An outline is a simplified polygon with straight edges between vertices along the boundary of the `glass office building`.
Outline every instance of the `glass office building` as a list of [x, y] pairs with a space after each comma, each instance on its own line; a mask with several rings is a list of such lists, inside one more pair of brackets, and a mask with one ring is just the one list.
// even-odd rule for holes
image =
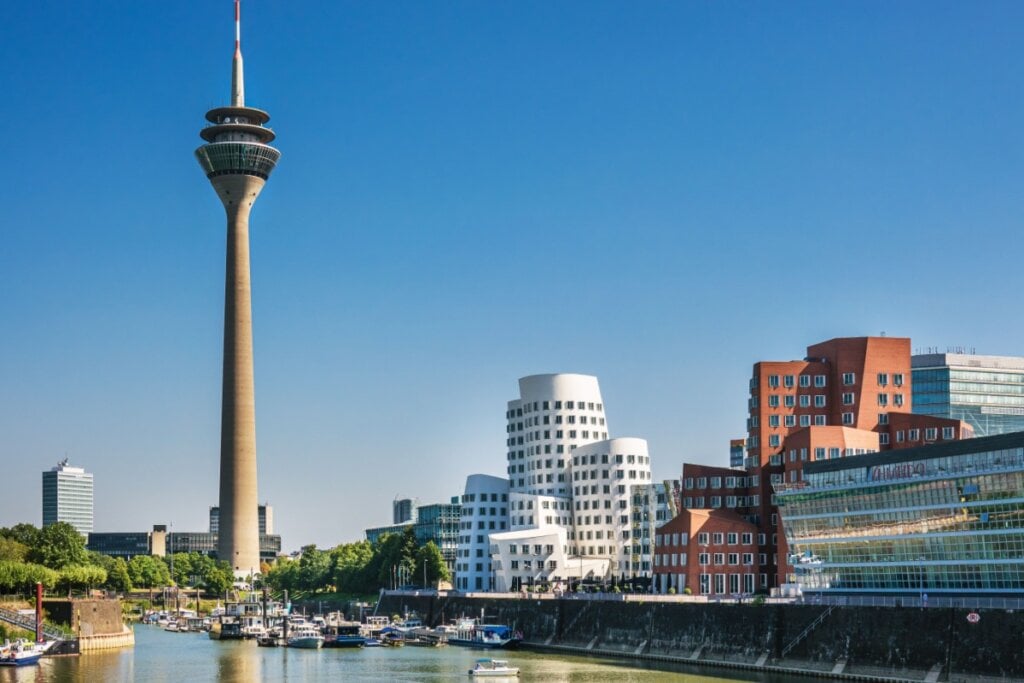
[[912, 404], [914, 413], [938, 416], [962, 420], [972, 427], [977, 436], [987, 436], [1024, 430], [1024, 358], [953, 353], [912, 355]]
[[795, 573], [789, 578], [810, 592], [957, 595], [1001, 595], [1024, 596], [1024, 433], [1012, 433], [902, 450], [805, 463], [803, 470], [804, 481], [776, 486], [778, 506]]
[[412, 527], [417, 541], [421, 546], [432, 540], [438, 547], [450, 570], [454, 572], [457, 550], [462, 507], [458, 497], [453, 497], [450, 503], [441, 503], [419, 506], [414, 509], [414, 521], [366, 529], [365, 534], [368, 541], [372, 544], [377, 542], [383, 535], [390, 534], [403, 533], [407, 527]]

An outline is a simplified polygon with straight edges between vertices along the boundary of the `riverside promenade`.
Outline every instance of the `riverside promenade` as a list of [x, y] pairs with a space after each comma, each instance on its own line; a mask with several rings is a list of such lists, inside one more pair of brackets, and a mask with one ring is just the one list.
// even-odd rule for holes
[[1006, 607], [918, 606], [882, 606], [798, 604], [791, 601], [751, 602], [709, 602], [694, 597], [612, 594], [556, 597], [550, 594], [478, 594], [384, 591], [377, 611], [382, 614], [415, 612], [432, 627], [462, 616], [483, 617], [487, 622], [505, 623], [524, 633], [524, 648], [568, 654], [598, 656], [811, 676], [820, 679], [867, 681], [973, 681], [1024, 680], [1024, 660], [1016, 636], [1024, 630], [1024, 612]]

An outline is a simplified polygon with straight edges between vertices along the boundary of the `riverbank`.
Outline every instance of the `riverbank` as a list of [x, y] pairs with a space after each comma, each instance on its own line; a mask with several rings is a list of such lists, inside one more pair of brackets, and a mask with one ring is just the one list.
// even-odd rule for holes
[[1024, 614], [1005, 610], [975, 610], [977, 622], [967, 621], [971, 610], [952, 608], [915, 609], [872, 607], [833, 607], [781, 604], [762, 605], [576, 600], [501, 599], [447, 595], [438, 596], [384, 593], [377, 613], [388, 614], [414, 611], [433, 626], [461, 616], [484, 616], [487, 621], [506, 623], [525, 634], [525, 647], [535, 650], [738, 669], [854, 681], [899, 681], [1024, 680], [1024, 661], [1016, 637], [1024, 628]]

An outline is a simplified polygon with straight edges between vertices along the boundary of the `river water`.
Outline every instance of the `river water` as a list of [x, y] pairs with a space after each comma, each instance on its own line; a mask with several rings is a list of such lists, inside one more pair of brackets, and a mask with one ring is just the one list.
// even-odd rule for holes
[[[406, 681], [410, 682], [471, 681], [467, 673], [477, 658], [489, 656], [506, 659], [522, 670], [520, 681], [542, 681], [546, 683], [725, 683], [729, 681], [757, 681], [761, 683], [794, 683], [808, 680], [749, 672], [663, 665], [654, 670], [637, 662], [535, 654], [523, 651], [484, 652], [458, 647], [426, 648], [421, 647], [311, 650], [258, 647], [254, 641], [213, 641], [205, 634], [166, 632], [155, 626], [135, 626], [136, 647], [69, 658], [46, 658], [36, 667], [0, 668], [0, 683], [143, 681], [150, 683], [176, 683], [276, 681]], [[506, 682], [513, 679], [488, 679]]]

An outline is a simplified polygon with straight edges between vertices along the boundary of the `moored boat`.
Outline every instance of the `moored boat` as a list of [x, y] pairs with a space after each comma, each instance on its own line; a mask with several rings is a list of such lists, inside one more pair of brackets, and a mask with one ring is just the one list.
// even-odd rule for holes
[[327, 630], [323, 646], [326, 648], [357, 648], [364, 647], [367, 639], [360, 635], [360, 626], [357, 622], [350, 624], [343, 624], [332, 626], [327, 626]]
[[309, 626], [301, 627], [290, 633], [286, 643], [290, 647], [306, 649], [318, 649], [322, 647], [324, 643], [324, 637], [315, 627]]
[[507, 660], [485, 659], [478, 659], [474, 668], [468, 671], [469, 676], [482, 677], [516, 677], [520, 675], [520, 671], [518, 667], [510, 667]]
[[472, 626], [461, 628], [455, 635], [448, 638], [448, 644], [483, 649], [510, 649], [518, 647], [522, 639], [521, 633], [514, 632], [507, 625], [483, 624], [476, 624]]
[[13, 642], [6, 641], [0, 648], [0, 666], [23, 666], [37, 664], [39, 660], [48, 649], [52, 643], [33, 643], [23, 639], [19, 639]]

